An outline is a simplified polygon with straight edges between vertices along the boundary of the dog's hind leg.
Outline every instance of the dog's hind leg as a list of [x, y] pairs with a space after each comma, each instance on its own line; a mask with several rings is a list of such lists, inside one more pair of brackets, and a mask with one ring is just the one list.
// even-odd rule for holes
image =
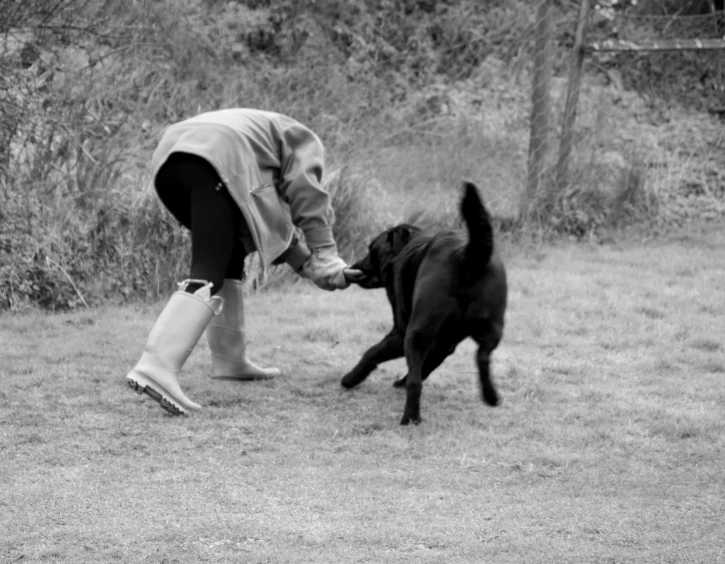
[[480, 346], [477, 353], [477, 361], [481, 386], [482, 398], [485, 403], [491, 406], [497, 406], [499, 403], [499, 398], [490, 376], [490, 351]]
[[479, 376], [481, 387], [482, 398], [485, 403], [491, 406], [495, 406], [499, 404], [499, 397], [491, 379], [490, 370], [490, 356], [492, 352], [496, 347], [501, 339], [503, 328], [501, 324], [491, 323], [484, 329], [480, 329], [474, 332], [471, 336], [478, 344], [479, 348], [476, 354], [476, 358], [479, 371]]
[[357, 365], [347, 374], [342, 378], [341, 383], [345, 388], [351, 388], [359, 384], [366, 379], [371, 372], [376, 369], [378, 365], [384, 362], [404, 356], [403, 335], [394, 328], [390, 333], [383, 338], [380, 342], [366, 351]]

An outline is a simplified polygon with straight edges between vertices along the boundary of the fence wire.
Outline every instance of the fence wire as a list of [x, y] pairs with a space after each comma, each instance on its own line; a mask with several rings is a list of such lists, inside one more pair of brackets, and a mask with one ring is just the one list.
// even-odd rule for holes
[[[725, 145], [721, 125], [714, 115], [725, 113], [725, 50], [680, 50], [672, 47], [672, 40], [720, 39], [725, 31], [724, 12], [695, 16], [671, 16], [614, 12], [605, 17], [593, 9], [587, 22], [587, 41], [615, 40], [624, 43], [647, 44], [647, 50], [622, 50], [591, 54], [585, 62], [587, 68], [600, 71], [569, 83], [557, 77], [551, 79], [549, 93], [544, 93], [547, 72], [534, 71], [528, 192], [521, 211], [535, 210], [534, 219], [540, 219], [550, 227], [583, 236], [605, 224], [645, 215], [670, 223], [681, 223], [691, 218], [715, 218], [725, 213], [725, 162], [721, 156]], [[577, 117], [571, 131], [561, 130], [567, 89], [578, 97]], [[571, 152], [560, 153], [562, 138], [571, 135]], [[541, 124], [548, 121], [548, 134], [542, 138]], [[537, 155], [538, 162], [532, 163], [531, 155]], [[664, 44], [667, 50], [657, 50]]]

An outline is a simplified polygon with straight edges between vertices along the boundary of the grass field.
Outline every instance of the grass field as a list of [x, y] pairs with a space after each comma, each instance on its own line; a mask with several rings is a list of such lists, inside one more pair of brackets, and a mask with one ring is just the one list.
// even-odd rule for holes
[[390, 386], [404, 364], [390, 362], [354, 391], [342, 391], [338, 379], [389, 326], [390, 314], [383, 292], [354, 289], [329, 294], [304, 285], [250, 296], [247, 302], [252, 358], [281, 366], [285, 375], [271, 382], [242, 385], [208, 380], [208, 350], [204, 338], [188, 361], [181, 385], [205, 409], [190, 417], [170, 417], [153, 402], [128, 390], [123, 377], [139, 356], [145, 337], [161, 305], [102, 309], [52, 316], [35, 312], [0, 316], [0, 562], [134, 562], [525, 563], [725, 563], [725, 235], [720, 227], [659, 241], [504, 248], [511, 286], [505, 338], [494, 356], [493, 371], [504, 405], [492, 409], [480, 402], [471, 343], [465, 342], [424, 385], [421, 426], [399, 427], [404, 393]]

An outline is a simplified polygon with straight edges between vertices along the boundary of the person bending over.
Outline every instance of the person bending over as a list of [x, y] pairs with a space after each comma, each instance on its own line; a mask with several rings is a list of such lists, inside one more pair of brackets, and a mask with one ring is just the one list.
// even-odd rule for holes
[[[252, 109], [225, 109], [201, 114], [167, 127], [153, 156], [152, 169], [154, 186], [161, 201], [174, 217], [191, 232], [192, 255], [189, 276], [172, 295], [152, 327], [140, 359], [125, 378], [131, 388], [156, 400], [167, 411], [176, 414], [199, 410], [200, 406], [188, 398], [181, 389], [178, 378], [181, 368], [206, 328], [211, 353], [212, 377], [244, 380], [267, 379], [280, 373], [277, 368], [263, 368], [251, 362], [246, 354], [242, 284], [245, 255], [257, 251], [263, 265], [287, 263], [299, 274], [326, 290], [344, 289], [347, 285], [343, 271], [348, 267], [338, 255], [332, 232], [334, 216], [328, 195], [321, 187], [325, 149], [316, 134], [293, 118], [277, 113]], [[297, 238], [295, 226], [304, 233], [304, 242]]]

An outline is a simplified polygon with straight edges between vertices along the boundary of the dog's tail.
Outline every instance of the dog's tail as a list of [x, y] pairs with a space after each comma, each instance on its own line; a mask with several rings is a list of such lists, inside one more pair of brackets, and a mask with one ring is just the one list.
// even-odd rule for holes
[[469, 242], [464, 251], [464, 261], [466, 269], [473, 274], [480, 273], [487, 266], [493, 252], [494, 234], [490, 217], [478, 193], [477, 187], [472, 182], [463, 181], [464, 193], [461, 204], [461, 213], [469, 232]]

